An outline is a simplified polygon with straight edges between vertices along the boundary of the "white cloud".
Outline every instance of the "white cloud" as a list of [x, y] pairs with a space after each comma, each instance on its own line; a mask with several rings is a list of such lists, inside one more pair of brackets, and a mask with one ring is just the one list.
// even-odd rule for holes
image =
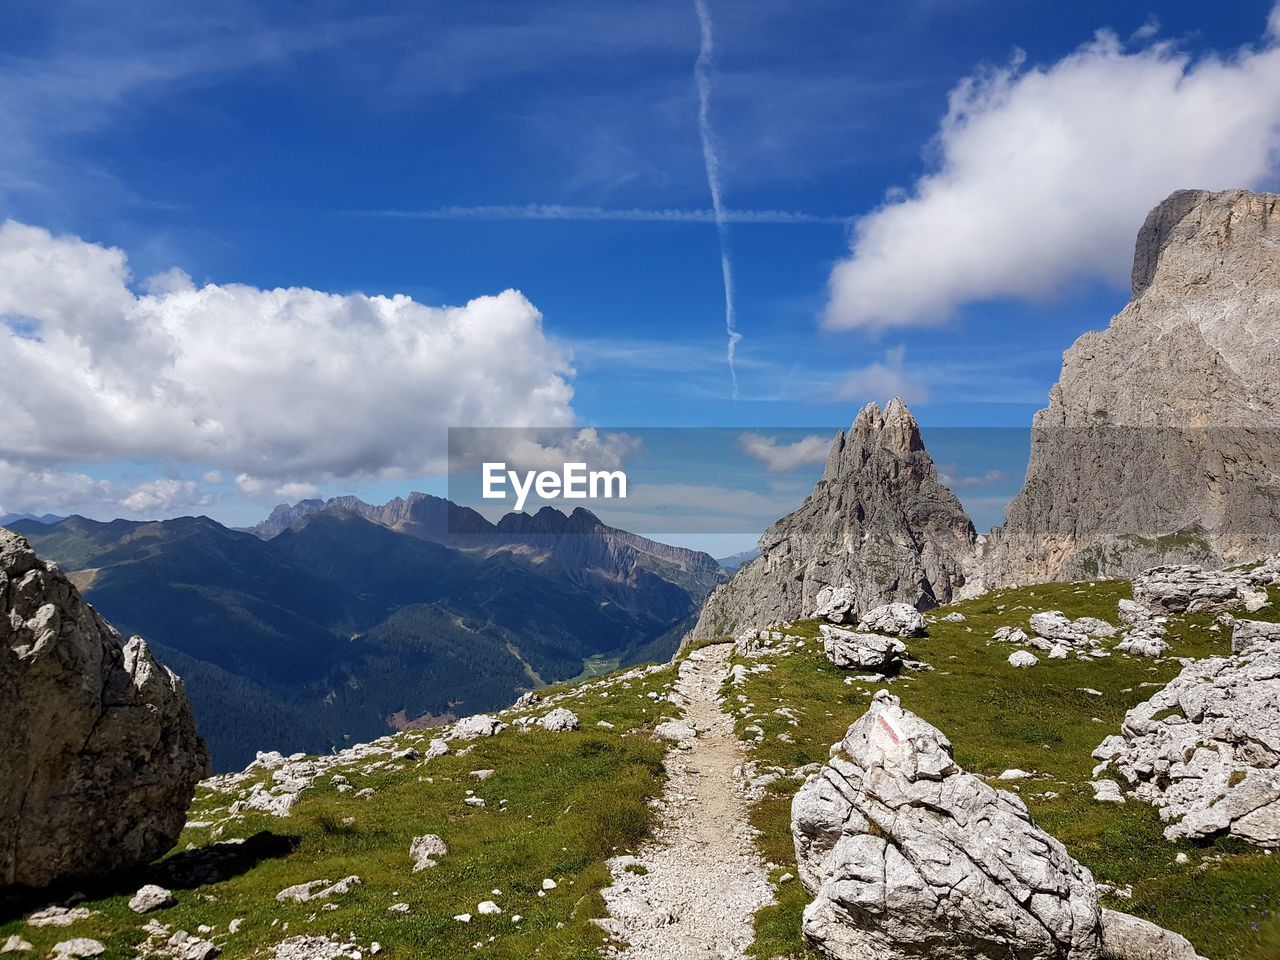
[[144, 481], [114, 481], [92, 477], [82, 472], [49, 470], [0, 459], [0, 513], [19, 512], [65, 514], [75, 512], [114, 517], [123, 516], [144, 517], [181, 512], [204, 506], [212, 501], [212, 496], [193, 481], [167, 478]]
[[277, 503], [281, 501], [292, 502], [320, 497], [321, 493], [320, 488], [313, 484], [295, 481], [277, 482], [240, 473], [236, 478], [236, 486], [240, 493], [247, 497], [264, 502]]
[[1222, 56], [1192, 57], [1169, 41], [1132, 49], [1107, 30], [1055, 64], [1030, 66], [1019, 55], [1005, 68], [984, 68], [955, 86], [933, 148], [938, 164], [908, 191], [857, 222], [851, 237], [851, 255], [832, 270], [825, 324], [835, 329], [939, 324], [961, 304], [996, 297], [1041, 298], [1072, 280], [1100, 278], [1120, 285], [1128, 278], [1134, 237], [1148, 210], [1176, 189], [1258, 186], [1275, 174], [1280, 141], [1280, 7], [1275, 8], [1261, 44]]
[[905, 346], [900, 346], [886, 351], [884, 360], [874, 362], [864, 367], [853, 370], [846, 375], [837, 392], [838, 398], [862, 402], [872, 400], [883, 402], [897, 396], [909, 405], [929, 401], [929, 391], [927, 385], [908, 375], [905, 368]]
[[264, 290], [240, 284], [193, 285], [184, 274], [170, 272], [141, 296], [130, 289], [127, 259], [121, 251], [9, 221], [0, 225], [0, 404], [6, 412], [0, 458], [44, 469], [67, 463], [156, 460], [235, 475], [241, 489], [313, 491], [311, 484], [331, 478], [390, 478], [442, 469], [448, 425], [562, 426], [572, 422], [570, 369], [566, 354], [544, 336], [541, 314], [516, 290], [473, 300], [463, 307], [428, 307], [406, 296], [339, 295], [303, 288]]
[[953, 489], [966, 490], [988, 488], [1005, 482], [1013, 478], [1008, 472], [996, 469], [990, 469], [978, 474], [963, 474], [957, 465], [953, 464], [938, 465], [938, 475], [940, 482]]
[[831, 448], [831, 437], [808, 436], [791, 443], [779, 443], [778, 437], [747, 433], [740, 437], [741, 448], [751, 457], [771, 472], [786, 472], [800, 468], [825, 463]]

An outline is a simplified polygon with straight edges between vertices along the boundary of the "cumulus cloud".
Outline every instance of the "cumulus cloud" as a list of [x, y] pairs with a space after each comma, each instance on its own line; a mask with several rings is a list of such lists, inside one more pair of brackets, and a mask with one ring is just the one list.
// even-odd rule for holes
[[1055, 64], [1031, 65], [1019, 53], [1004, 67], [983, 68], [951, 90], [948, 110], [932, 147], [935, 169], [858, 221], [851, 234], [851, 255], [833, 268], [824, 323], [835, 329], [939, 324], [961, 304], [991, 298], [1042, 298], [1075, 279], [1100, 279], [1120, 285], [1128, 278], [1134, 236], [1148, 210], [1176, 189], [1258, 186], [1276, 173], [1280, 137], [1280, 9], [1270, 14], [1267, 35], [1256, 45], [1223, 55], [1192, 56], [1173, 42], [1150, 41], [1154, 31], [1139, 31], [1129, 46], [1107, 30]]
[[825, 463], [831, 448], [831, 438], [812, 435], [791, 443], [780, 443], [777, 437], [745, 432], [740, 438], [740, 446], [752, 458], [771, 472], [786, 472], [809, 466]]
[[968, 490], [989, 488], [1008, 481], [1013, 478], [1008, 472], [996, 469], [990, 469], [978, 474], [964, 474], [956, 464], [944, 464], [938, 466], [938, 477], [941, 482], [952, 489]]
[[929, 391], [927, 385], [908, 375], [905, 366], [905, 346], [899, 346], [886, 351], [884, 359], [849, 372], [844, 378], [837, 392], [838, 398], [862, 402], [869, 400], [881, 401], [897, 396], [909, 405], [929, 401]]
[[[398, 477], [443, 468], [447, 425], [561, 426], [572, 422], [570, 371], [567, 355], [544, 335], [541, 314], [513, 289], [456, 307], [431, 307], [402, 295], [337, 294], [304, 288], [265, 290], [239, 284], [197, 284], [173, 270], [135, 293], [124, 252], [11, 221], [0, 224], [0, 403], [6, 412], [0, 459], [33, 469], [112, 461], [160, 461], [233, 476], [242, 491], [275, 496], [310, 494], [324, 479]], [[136, 504], [159, 504], [163, 491], [137, 492]]]
[[63, 514], [81, 512], [111, 516], [149, 516], [193, 511], [212, 502], [214, 495], [193, 481], [169, 478], [140, 481], [109, 480], [92, 477], [82, 472], [44, 469], [0, 459], [0, 513], [19, 512]]

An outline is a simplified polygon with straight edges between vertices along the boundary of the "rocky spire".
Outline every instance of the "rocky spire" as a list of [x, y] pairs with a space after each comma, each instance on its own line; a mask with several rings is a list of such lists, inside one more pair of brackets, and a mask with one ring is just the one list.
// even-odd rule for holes
[[973, 527], [955, 495], [938, 481], [936, 467], [924, 448], [918, 424], [904, 403], [895, 397], [882, 411], [874, 402], [861, 409], [851, 427], [835, 436], [823, 476], [798, 510], [774, 524], [760, 539], [761, 556], [740, 568], [733, 580], [711, 596], [692, 635], [698, 637], [724, 634], [808, 615], [818, 606], [818, 593], [828, 587], [851, 587], [860, 611], [894, 600], [924, 609], [949, 600], [964, 582], [964, 567], [971, 560], [975, 539]]

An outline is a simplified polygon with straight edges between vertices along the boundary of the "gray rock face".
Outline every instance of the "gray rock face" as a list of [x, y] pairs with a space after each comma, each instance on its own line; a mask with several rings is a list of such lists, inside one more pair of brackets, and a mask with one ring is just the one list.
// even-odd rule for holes
[[141, 637], [126, 641], [84, 601], [58, 569], [41, 561], [21, 537], [0, 529], [0, 885], [44, 886], [58, 880], [90, 877], [145, 864], [167, 851], [178, 838], [197, 782], [209, 773], [208, 753], [196, 730], [180, 679], [154, 659]]
[[1159, 807], [1168, 839], [1201, 838], [1226, 833], [1268, 848], [1280, 847], [1280, 626], [1240, 620], [1233, 634], [1234, 655], [1191, 662], [1164, 689], [1126, 714], [1120, 735], [1108, 737], [1093, 754], [1130, 783], [1134, 795]]
[[1219, 193], [1180, 190], [1151, 211], [1136, 241], [1132, 299], [1104, 332], [1087, 332], [1066, 352], [1060, 379], [1034, 422], [1026, 483], [988, 545], [984, 577], [989, 588], [1034, 582], [1128, 576], [1161, 562], [1193, 562], [1221, 566], [1274, 551], [1280, 539], [1280, 492], [1272, 479], [1280, 468], [1280, 220], [1280, 196], [1236, 190]]
[[[1151, 956], [1195, 958], [1195, 953], [1183, 938], [1155, 927], [1135, 931], [1131, 917], [1100, 910], [1093, 875], [1071, 858], [1061, 843], [1038, 828], [1018, 796], [994, 789], [954, 764], [950, 742], [940, 731], [899, 706], [898, 699], [881, 690], [865, 715], [852, 725], [828, 764], [804, 784], [792, 804], [792, 829], [801, 880], [814, 899], [804, 911], [803, 932], [811, 944], [832, 960], [1098, 960], [1139, 960]], [[1149, 941], [1164, 944], [1164, 954], [1142, 954], [1138, 948]]]
[[823, 646], [827, 659], [835, 665], [842, 668], [886, 673], [900, 665], [907, 648], [905, 644], [895, 637], [837, 627], [824, 623], [820, 628]]
[[848, 610], [864, 610], [896, 600], [922, 610], [951, 600], [965, 580], [964, 568], [973, 558], [975, 531], [955, 495], [938, 481], [936, 469], [921, 440], [918, 424], [901, 401], [895, 398], [882, 412], [874, 403], [864, 407], [851, 427], [836, 436], [823, 476], [799, 508], [770, 527], [760, 539], [761, 556], [740, 568], [731, 582], [717, 589], [705, 603], [692, 638], [728, 635], [810, 615], [832, 597], [832, 591], [846, 587], [853, 595]]

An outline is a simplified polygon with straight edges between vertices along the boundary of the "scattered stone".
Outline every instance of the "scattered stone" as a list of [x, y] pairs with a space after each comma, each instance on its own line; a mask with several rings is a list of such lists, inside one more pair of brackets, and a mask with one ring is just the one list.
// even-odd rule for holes
[[968, 620], [964, 615], [958, 612], [953, 612], [941, 617], [942, 621], [950, 623], [964, 623]]
[[547, 878], [542, 881], [541, 887], [543, 891], [548, 891], [556, 889], [558, 885], [554, 879]]
[[177, 901], [171, 891], [154, 884], [148, 884], [140, 888], [129, 901], [128, 905], [135, 913], [144, 914], [157, 910], [174, 906]]
[[361, 877], [353, 875], [334, 883], [326, 879], [315, 880], [291, 886], [280, 891], [275, 897], [278, 902], [297, 902], [301, 903], [322, 900], [335, 896], [345, 895], [355, 886], [361, 883]]
[[70, 940], [59, 942], [52, 949], [51, 957], [57, 960], [64, 958], [89, 958], [101, 956], [105, 953], [106, 947], [100, 941], [88, 938], [75, 938]]
[[55, 905], [33, 912], [26, 917], [27, 924], [37, 927], [65, 927], [92, 916], [95, 912], [83, 907], [64, 907]]
[[1124, 804], [1126, 800], [1117, 782], [1109, 779], [1104, 779], [1091, 782], [1091, 786], [1094, 792], [1094, 800], [1101, 803]]
[[360, 960], [362, 952], [356, 942], [346, 942], [321, 936], [296, 936], [287, 939], [275, 946], [272, 956], [276, 960]]
[[1008, 657], [1008, 661], [1011, 666], [1021, 669], [1025, 669], [1033, 667], [1037, 665], [1040, 661], [1034, 655], [1026, 651], [1016, 651]]
[[16, 935], [11, 935], [0, 948], [0, 954], [11, 953], [28, 952], [34, 949], [33, 945], [29, 942]]
[[410, 857], [413, 862], [413, 872], [418, 872], [436, 866], [439, 859], [447, 855], [448, 851], [446, 844], [439, 835], [429, 834], [414, 838], [411, 844]]
[[1127, 780], [1135, 796], [1156, 806], [1168, 825], [1164, 832], [1169, 840], [1198, 839], [1226, 833], [1264, 847], [1280, 847], [1280, 693], [1280, 643], [1270, 629], [1239, 620], [1233, 638], [1234, 655], [1186, 663], [1179, 675], [1150, 699], [1127, 712], [1119, 735], [1107, 737], [1092, 755]]
[[1016, 768], [1012, 768], [1004, 771], [997, 777], [1001, 781], [1015, 781], [1027, 779], [1033, 776], [1030, 772]]
[[696, 728], [688, 719], [675, 719], [662, 722], [654, 728], [654, 734], [657, 738], [680, 744], [686, 744], [696, 739], [697, 735]]
[[477, 913], [483, 916], [492, 915], [497, 915], [503, 913], [502, 909], [498, 904], [491, 900], [481, 902], [477, 906]]
[[859, 631], [824, 624], [820, 627], [824, 651], [828, 660], [837, 666], [846, 669], [870, 670], [885, 674], [900, 665], [907, 648], [901, 640], [879, 634]]

